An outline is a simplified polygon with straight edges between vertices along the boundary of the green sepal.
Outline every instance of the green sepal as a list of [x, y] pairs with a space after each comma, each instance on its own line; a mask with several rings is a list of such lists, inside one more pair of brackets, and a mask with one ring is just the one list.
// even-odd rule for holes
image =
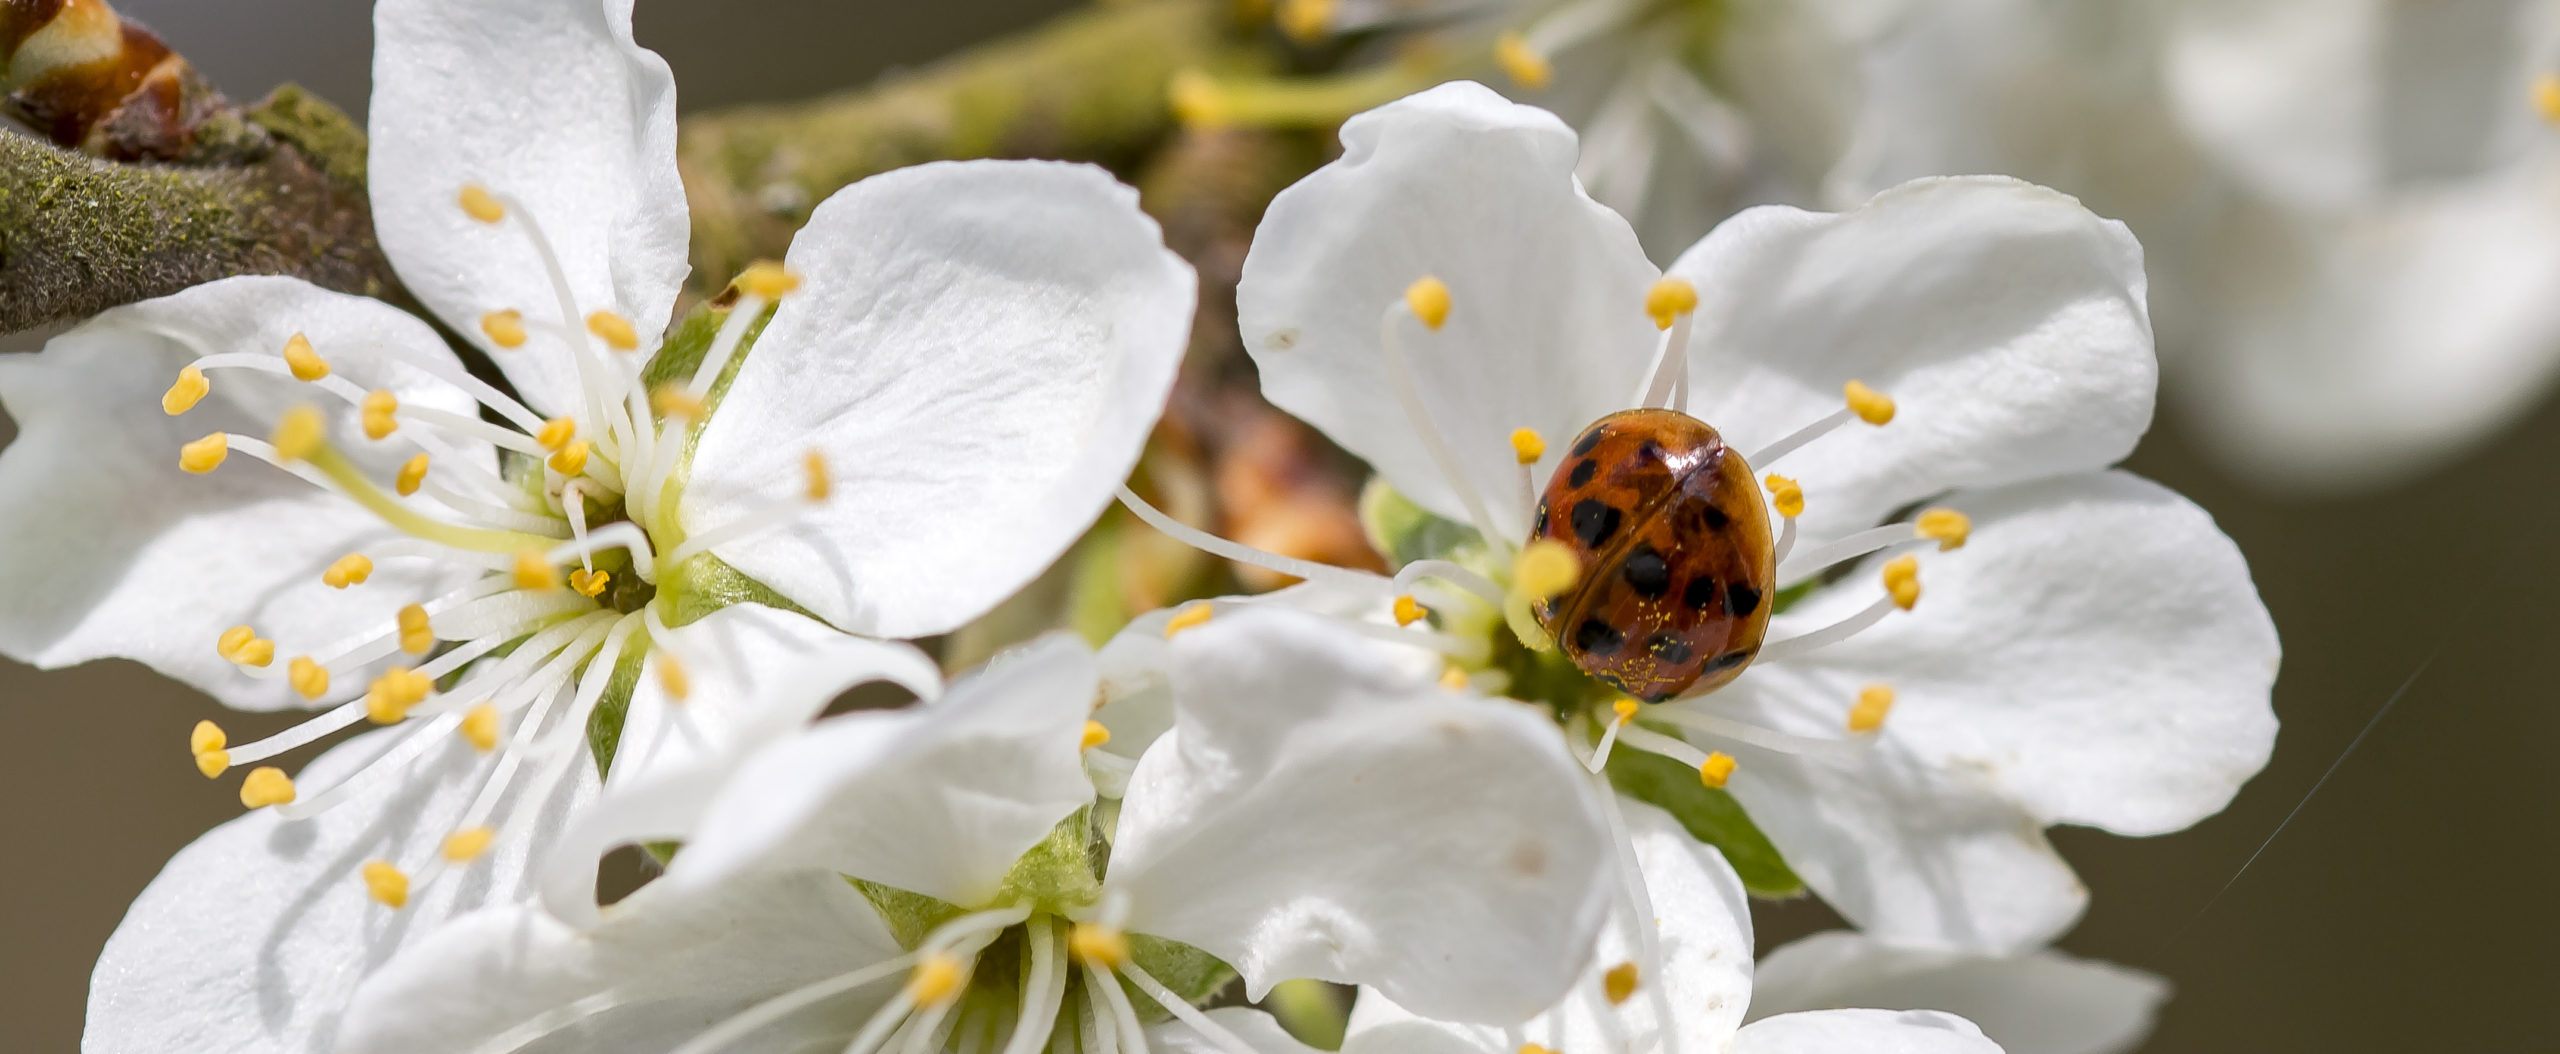
[[1035, 913], [1063, 915], [1097, 902], [1101, 892], [1087, 810], [1080, 809], [1055, 826], [1049, 834], [1020, 857], [1005, 877], [998, 898], [999, 902], [1031, 905]]
[[913, 950], [936, 928], [967, 912], [960, 907], [930, 896], [847, 876], [845, 880], [864, 896], [901, 946]]
[[817, 618], [767, 585], [744, 574], [711, 553], [700, 553], [665, 571], [658, 583], [658, 595], [664, 602], [658, 610], [669, 629], [685, 626], [728, 606], [752, 602], [812, 618]]
[[1737, 801], [1726, 791], [1705, 787], [1696, 769], [1661, 755], [1630, 749], [1613, 750], [1605, 771], [1619, 792], [1668, 810], [1693, 837], [1720, 850], [1752, 895], [1774, 899], [1801, 895], [1804, 884]]
[[[1234, 968], [1208, 952], [1178, 941], [1132, 932], [1127, 937], [1132, 962], [1177, 995], [1198, 1006], [1220, 991], [1237, 975]], [[1153, 998], [1124, 981], [1136, 1010], [1150, 1021], [1171, 1016]]]
[[1421, 508], [1385, 482], [1382, 476], [1372, 476], [1363, 487], [1358, 504], [1359, 519], [1372, 547], [1387, 557], [1391, 565], [1399, 567], [1420, 559], [1449, 558], [1463, 548], [1481, 548], [1483, 541], [1477, 530]]
[[626, 648], [618, 657], [610, 679], [590, 716], [587, 734], [600, 779], [609, 772], [627, 716], [645, 658], [645, 649]]
[[[731, 311], [705, 303], [697, 306], [676, 323], [640, 375], [645, 390], [654, 390], [660, 385], [688, 381], [698, 369]], [[763, 316], [750, 325], [741, 343], [706, 396], [705, 411], [715, 409], [763, 329], [771, 320], [774, 308], [770, 304]]]

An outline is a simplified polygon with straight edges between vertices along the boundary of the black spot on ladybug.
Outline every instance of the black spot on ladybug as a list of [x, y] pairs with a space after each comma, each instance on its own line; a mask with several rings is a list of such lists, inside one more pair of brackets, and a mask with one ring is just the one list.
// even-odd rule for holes
[[1533, 538], [1545, 534], [1548, 526], [1549, 514], [1547, 503], [1543, 500], [1537, 505], [1531, 534]]
[[1738, 583], [1726, 590], [1726, 608], [1729, 613], [1738, 617], [1747, 617], [1757, 608], [1761, 600], [1761, 592], [1757, 589]]
[[1612, 536], [1620, 524], [1621, 512], [1596, 499], [1583, 499], [1575, 504], [1570, 514], [1571, 523], [1575, 534], [1585, 546], [1597, 550]]
[[1588, 456], [1604, 437], [1604, 428], [1594, 427], [1587, 430], [1577, 441], [1570, 452], [1578, 458]]
[[1568, 484], [1578, 489], [1588, 484], [1595, 474], [1598, 466], [1596, 460], [1586, 458], [1577, 462], [1568, 474]]
[[1649, 545], [1640, 543], [1623, 561], [1621, 573], [1628, 587], [1640, 596], [1649, 599], [1662, 597], [1670, 589], [1670, 572], [1665, 559]]
[[1648, 463], [1662, 461], [1664, 452], [1662, 446], [1655, 440], [1647, 439], [1640, 444], [1635, 455], [1637, 460]]
[[1598, 675], [1597, 679], [1611, 689], [1622, 692], [1627, 690], [1624, 682], [1612, 674], [1603, 673]]
[[1585, 618], [1575, 630], [1574, 643], [1577, 649], [1587, 653], [1604, 655], [1616, 652], [1624, 643], [1624, 636], [1619, 630], [1596, 618]]
[[1741, 665], [1749, 661], [1751, 657], [1751, 652], [1737, 650], [1719, 655], [1708, 661], [1704, 668], [1704, 672], [1715, 672]]
[[1649, 638], [1646, 649], [1665, 662], [1676, 665], [1685, 663], [1694, 657], [1694, 650], [1690, 644], [1675, 634], [1661, 633]]
[[1719, 592], [1717, 583], [1711, 575], [1700, 575], [1689, 582], [1682, 592], [1682, 603], [1689, 608], [1702, 610], [1718, 599]]
[[1709, 529], [1721, 531], [1729, 525], [1731, 517], [1720, 508], [1710, 503], [1701, 503], [1699, 507], [1700, 517]]

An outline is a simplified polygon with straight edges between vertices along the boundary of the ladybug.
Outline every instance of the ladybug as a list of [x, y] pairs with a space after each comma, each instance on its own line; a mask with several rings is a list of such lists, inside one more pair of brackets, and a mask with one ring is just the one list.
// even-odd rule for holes
[[1757, 653], [1766, 635], [1775, 583], [1775, 554], [1766, 506], [1746, 460], [1705, 423], [1670, 409], [1637, 409], [1608, 414], [1581, 433], [1543, 491], [1530, 537], [1567, 545], [1584, 570], [1571, 589], [1534, 607], [1532, 613], [1578, 668], [1618, 690], [1650, 703], [1721, 686], [1739, 675]]

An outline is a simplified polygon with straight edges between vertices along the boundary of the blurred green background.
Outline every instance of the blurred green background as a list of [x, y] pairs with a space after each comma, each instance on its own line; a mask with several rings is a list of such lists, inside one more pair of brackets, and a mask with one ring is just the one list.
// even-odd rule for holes
[[[2560, 1023], [2539, 1000], [2560, 986], [2560, 784], [2548, 759], [2560, 733], [2560, 696], [2537, 656], [2560, 642], [2560, 405], [2548, 406], [2466, 461], [2399, 490], [2348, 500], [2298, 500], [2260, 494], [2215, 471], [2183, 437], [2173, 406], [2131, 464], [2210, 508], [2247, 554], [2287, 646], [2275, 705], [2285, 725], [2272, 763], [2225, 813], [2179, 835], [2139, 841], [2062, 828], [2054, 837], [2094, 890], [2093, 910], [2065, 948], [2166, 974], [2177, 987], [2147, 1052], [2560, 1050]], [[0, 662], [0, 790], [9, 859], [0, 868], [0, 1046], [27, 1053], [76, 1050], [91, 963], [128, 902], [182, 844], [239, 809], [231, 790], [197, 777], [182, 747], [190, 725], [215, 715], [242, 741], [288, 722], [235, 715], [139, 666], [112, 662], [47, 674]], [[673, 65], [687, 109], [798, 97], [849, 86], [1028, 24], [1069, 5], [1058, 0], [771, 0], [757, 5], [642, 3], [637, 34]], [[369, 5], [352, 0], [123, 0], [117, 7], [153, 27], [231, 94], [252, 99], [280, 81], [297, 81], [360, 114], [369, 66]], [[2423, 667], [2399, 706], [2210, 912], [2198, 916], [2388, 698]], [[1762, 911], [1762, 948], [1834, 922], [1820, 905], [1802, 901]]]

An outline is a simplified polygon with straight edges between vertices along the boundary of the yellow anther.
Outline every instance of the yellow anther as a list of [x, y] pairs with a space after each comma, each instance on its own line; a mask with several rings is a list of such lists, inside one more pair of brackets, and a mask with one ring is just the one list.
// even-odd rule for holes
[[296, 656], [289, 665], [289, 682], [296, 692], [307, 700], [316, 700], [327, 693], [330, 683], [329, 671], [309, 656]]
[[1188, 127], [1199, 128], [1216, 127], [1227, 123], [1231, 116], [1227, 98], [1215, 78], [1198, 69], [1182, 69], [1169, 78], [1167, 89], [1169, 106], [1178, 120]]
[[455, 831], [442, 842], [441, 851], [444, 858], [448, 863], [459, 864], [468, 863], [484, 853], [494, 838], [495, 830], [486, 826], [475, 826]]
[[226, 460], [228, 449], [227, 433], [216, 432], [182, 445], [179, 463], [183, 471], [193, 474], [203, 474], [211, 472]]
[[651, 406], [660, 416], [689, 420], [698, 419], [703, 415], [704, 407], [702, 400], [692, 395], [684, 386], [676, 384], [664, 384], [651, 391]]
[[831, 482], [827, 460], [821, 452], [813, 449], [807, 452], [804, 459], [805, 495], [808, 501], [815, 503], [827, 501], [831, 493]]
[[365, 582], [373, 571], [373, 565], [370, 559], [361, 554], [351, 553], [336, 560], [325, 570], [322, 577], [325, 584], [333, 588], [342, 589]]
[[1077, 923], [1071, 930], [1068, 943], [1071, 953], [1080, 961], [1107, 968], [1116, 967], [1129, 959], [1129, 946], [1125, 934], [1116, 928], [1093, 923]]
[[1941, 552], [1962, 547], [1969, 538], [1970, 519], [1962, 513], [1947, 508], [1934, 508], [1922, 512], [1915, 521], [1915, 532], [1918, 537], [1937, 540]]
[[591, 598], [599, 596], [605, 589], [610, 579], [610, 572], [577, 569], [571, 571], [568, 577], [569, 586], [575, 592]]
[[1111, 734], [1108, 728], [1099, 721], [1088, 720], [1083, 729], [1080, 740], [1080, 751], [1093, 749], [1109, 742]]
[[1524, 465], [1535, 464], [1542, 456], [1546, 446], [1542, 437], [1533, 429], [1523, 427], [1515, 430], [1509, 437], [1518, 463]]
[[406, 719], [410, 708], [425, 700], [433, 688], [433, 680], [426, 675], [403, 667], [393, 667], [384, 671], [368, 689], [365, 699], [367, 717], [376, 724], [391, 725]]
[[745, 294], [771, 300], [778, 299], [796, 290], [800, 284], [799, 277], [785, 269], [778, 261], [762, 260], [751, 264], [734, 279], [732, 284]]
[[370, 439], [381, 440], [396, 431], [398, 424], [395, 415], [399, 406], [398, 398], [388, 390], [377, 389], [367, 394], [361, 405], [361, 422], [363, 430]]
[[939, 1006], [958, 996], [965, 977], [962, 961], [949, 951], [936, 951], [919, 962], [910, 975], [905, 991], [917, 1006]]
[[1438, 683], [1443, 689], [1451, 691], [1462, 691], [1470, 685], [1470, 679], [1466, 670], [1458, 664], [1452, 662], [1444, 665]]
[[1175, 613], [1167, 622], [1164, 632], [1165, 638], [1170, 639], [1182, 632], [1206, 623], [1213, 617], [1214, 609], [1210, 603], [1204, 601], [1192, 604]]
[[1776, 509], [1785, 519], [1794, 519], [1802, 514], [1804, 506], [1803, 492], [1797, 481], [1771, 472], [1764, 481]]
[[513, 308], [485, 313], [480, 320], [480, 326], [485, 335], [495, 344], [504, 349], [514, 349], [522, 346], [528, 337], [521, 312]]
[[518, 554], [513, 570], [514, 581], [519, 588], [531, 590], [546, 590], [560, 588], [561, 578], [555, 566], [538, 550], [526, 550]]
[[496, 223], [505, 217], [505, 208], [495, 195], [477, 184], [466, 184], [460, 191], [458, 199], [461, 208], [474, 219], [484, 223]]
[[1639, 705], [1634, 699], [1622, 697], [1612, 702], [1612, 711], [1617, 722], [1621, 723], [1631, 721], [1639, 710]]
[[1708, 789], [1720, 789], [1724, 787], [1737, 767], [1735, 759], [1727, 753], [1717, 751], [1709, 754], [1700, 764], [1699, 769], [1702, 782]]
[[1532, 91], [1543, 89], [1552, 81], [1553, 69], [1551, 62], [1531, 47], [1524, 36], [1516, 31], [1504, 31], [1494, 43], [1494, 57], [1505, 73], [1520, 87]]
[[1895, 693], [1889, 685], [1877, 683], [1863, 687], [1847, 717], [1847, 728], [1854, 733], [1873, 733], [1882, 726], [1895, 700]]
[[325, 440], [326, 432], [325, 421], [317, 409], [307, 404], [288, 409], [279, 419], [269, 439], [279, 458], [287, 462], [307, 459], [319, 451]]
[[292, 374], [298, 381], [313, 382], [329, 376], [331, 369], [327, 361], [319, 355], [305, 335], [298, 332], [289, 339], [282, 352]]
[[2545, 121], [2560, 126], [2560, 75], [2544, 74], [2535, 78], [2531, 88], [2531, 98], [2536, 110]]
[[217, 778], [227, 771], [231, 764], [231, 758], [226, 750], [216, 749], [195, 753], [194, 758], [197, 767], [202, 775], [209, 779]]
[[1517, 1054], [1558, 1054], [1556, 1050], [1534, 1043], [1525, 1043], [1518, 1049]]
[[183, 368], [177, 378], [163, 396], [162, 405], [165, 413], [172, 416], [183, 414], [192, 408], [209, 392], [210, 384], [202, 370], [192, 364]]
[[1665, 276], [1651, 286], [1646, 296], [1645, 309], [1660, 330], [1669, 330], [1680, 315], [1695, 311], [1699, 299], [1695, 287], [1685, 279]]
[[583, 472], [589, 458], [590, 444], [585, 440], [573, 440], [548, 458], [546, 463], [553, 470], [564, 476], [575, 476]]
[[217, 640], [217, 653], [227, 660], [243, 666], [264, 667], [271, 663], [274, 652], [273, 642], [256, 636], [251, 626], [241, 625], [225, 631]]
[[1525, 546], [1515, 560], [1513, 571], [1514, 590], [1534, 602], [1552, 598], [1568, 590], [1581, 575], [1580, 561], [1566, 545], [1550, 539], [1538, 539]]
[[361, 868], [361, 875], [371, 899], [395, 910], [402, 908], [407, 902], [409, 890], [409, 878], [395, 866], [386, 861], [375, 860], [367, 863]]
[[1620, 963], [1608, 969], [1603, 976], [1603, 994], [1612, 1006], [1624, 1004], [1639, 989], [1640, 975], [1637, 965], [1631, 961]]
[[1323, 40], [1333, 23], [1336, 0], [1282, 0], [1276, 14], [1276, 23], [1290, 39], [1302, 44], [1312, 44]]
[[395, 491], [403, 497], [414, 495], [422, 487], [430, 466], [430, 456], [421, 452], [405, 462], [395, 475]]
[[216, 724], [208, 720], [200, 720], [191, 731], [189, 747], [190, 754], [202, 754], [209, 751], [221, 750], [227, 746], [227, 734]]
[[1895, 415], [1896, 407], [1892, 399], [1857, 380], [1852, 379], [1844, 384], [1844, 397], [1850, 409], [1861, 419], [1871, 425], [1881, 426], [1890, 422]]
[[547, 420], [535, 434], [536, 442], [545, 449], [556, 452], [565, 447], [576, 435], [576, 422], [571, 418], [564, 416]]
[[483, 702], [467, 710], [458, 728], [459, 734], [476, 749], [485, 753], [496, 748], [499, 732], [499, 712], [492, 702]]
[[1428, 610], [1420, 604], [1410, 595], [1400, 595], [1395, 598], [1392, 611], [1393, 616], [1399, 626], [1407, 626], [1428, 616]]
[[428, 614], [422, 605], [413, 603], [402, 607], [397, 613], [398, 643], [402, 650], [417, 655], [422, 655], [433, 648], [435, 640]]
[[1883, 582], [1894, 604], [1905, 611], [1913, 609], [1920, 594], [1920, 585], [1918, 575], [1918, 562], [1915, 556], [1904, 555], [1887, 562], [1882, 571]]
[[295, 801], [296, 793], [292, 780], [279, 768], [267, 766], [253, 769], [242, 782], [239, 798], [245, 808], [255, 809]]
[[607, 310], [600, 310], [589, 315], [586, 321], [588, 330], [617, 351], [631, 351], [637, 349], [639, 338], [631, 322], [618, 314]]
[[1444, 324], [1451, 309], [1451, 294], [1445, 283], [1435, 276], [1426, 276], [1410, 284], [1405, 294], [1405, 302], [1410, 312], [1428, 328], [1436, 331]]
[[671, 652], [661, 649], [656, 656], [657, 677], [661, 688], [672, 701], [681, 703], [689, 698], [691, 687], [689, 674], [681, 660]]

